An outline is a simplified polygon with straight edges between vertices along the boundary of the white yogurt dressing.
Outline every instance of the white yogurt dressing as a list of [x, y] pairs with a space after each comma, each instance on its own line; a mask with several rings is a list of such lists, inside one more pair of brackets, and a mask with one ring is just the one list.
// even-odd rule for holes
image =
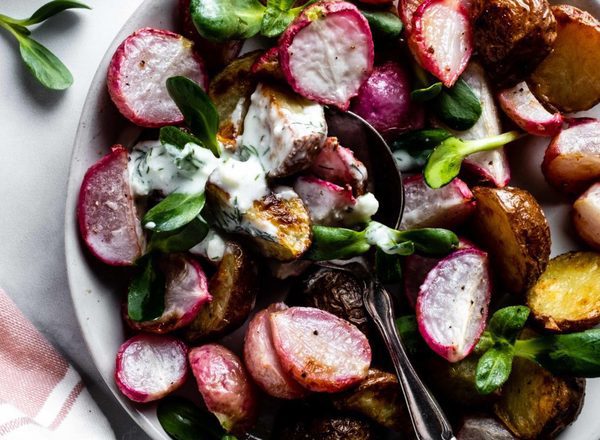
[[351, 210], [345, 212], [343, 219], [345, 225], [352, 225], [368, 223], [371, 219], [372, 216], [376, 214], [379, 208], [379, 203], [372, 193], [367, 193], [356, 198], [356, 203]]
[[386, 253], [393, 253], [392, 251], [397, 244], [396, 239], [398, 232], [378, 222], [372, 221], [367, 227], [365, 233], [365, 238], [370, 245], [379, 247], [383, 251]]
[[210, 229], [206, 237], [199, 243], [190, 249], [189, 252], [195, 255], [201, 256], [213, 262], [218, 262], [222, 260], [225, 252], [226, 242], [214, 229]]

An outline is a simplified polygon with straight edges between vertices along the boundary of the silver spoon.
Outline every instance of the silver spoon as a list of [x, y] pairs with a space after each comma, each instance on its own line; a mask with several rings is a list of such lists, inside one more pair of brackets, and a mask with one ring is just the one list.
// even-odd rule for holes
[[[451, 426], [438, 403], [416, 373], [407, 355], [394, 323], [395, 319], [390, 295], [376, 279], [372, 273], [367, 273], [366, 269], [360, 264], [351, 263], [337, 268], [348, 271], [356, 275], [362, 275], [366, 283], [363, 296], [364, 305], [380, 332], [391, 357], [407, 406], [416, 435], [419, 440], [455, 440]], [[386, 142], [372, 126], [355, 114], [328, 108], [326, 114], [329, 135], [338, 137], [341, 145], [345, 145], [353, 150], [357, 158], [363, 162], [367, 168], [372, 186], [369, 190], [373, 192], [380, 203], [379, 210], [375, 219], [382, 223], [397, 228], [401, 220], [404, 204], [403, 187], [400, 174], [395, 164], [395, 160]]]

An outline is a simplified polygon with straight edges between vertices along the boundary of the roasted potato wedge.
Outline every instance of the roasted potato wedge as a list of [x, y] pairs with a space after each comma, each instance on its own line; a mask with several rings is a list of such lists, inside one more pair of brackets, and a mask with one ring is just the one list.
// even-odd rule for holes
[[553, 438], [568, 425], [574, 421], [581, 409], [584, 399], [585, 379], [580, 379], [554, 376], [546, 370], [532, 362], [521, 358], [515, 358], [510, 377], [502, 389], [501, 397], [494, 407], [495, 414], [510, 430], [517, 437], [523, 439], [548, 439]]
[[387, 428], [402, 432], [402, 430], [411, 431], [411, 423], [397, 378], [394, 374], [371, 368], [368, 373], [367, 378], [356, 388], [333, 397], [334, 406], [339, 410], [359, 413]]
[[219, 132], [220, 140], [228, 147], [235, 148], [235, 138], [242, 132], [244, 117], [250, 104], [250, 97], [256, 86], [256, 82], [250, 68], [262, 53], [259, 51], [253, 51], [235, 60], [229, 64], [210, 81], [208, 93], [218, 112], [220, 121]]
[[516, 440], [512, 433], [505, 428], [498, 420], [490, 416], [481, 414], [482, 415], [470, 415], [465, 417], [457, 434], [457, 440], [486, 440], [490, 439], [497, 440]]
[[552, 6], [552, 12], [557, 22], [557, 37], [554, 43], [554, 50], [536, 68], [529, 81], [530, 87], [539, 100], [563, 112], [575, 112], [589, 109], [600, 101], [600, 22], [588, 13], [570, 5]]
[[215, 273], [209, 281], [209, 292], [212, 297], [212, 301], [204, 305], [194, 320], [185, 331], [185, 337], [190, 342], [195, 342], [201, 340], [213, 339], [233, 331], [245, 321], [254, 306], [258, 287], [258, 278], [255, 265], [251, 257], [245, 249], [235, 242], [227, 242], [225, 253]]
[[252, 242], [264, 256], [281, 261], [289, 261], [297, 259], [311, 246], [311, 224], [309, 214], [298, 195], [290, 196], [272, 193], [259, 200], [256, 200], [251, 208], [243, 214], [238, 210], [227, 192], [217, 185], [209, 180], [205, 189], [208, 203], [216, 223], [226, 231], [239, 234]]
[[531, 194], [523, 189], [508, 187], [502, 189], [481, 187], [475, 187], [473, 191], [477, 203], [471, 224], [477, 239], [489, 253], [497, 275], [507, 290], [514, 293], [524, 292], [533, 285], [548, 263], [551, 245], [550, 230], [542, 209]]
[[547, 0], [483, 0], [481, 12], [474, 24], [474, 41], [476, 49], [489, 75], [496, 84], [501, 87], [510, 87], [527, 78], [544, 58], [551, 52], [553, 43], [556, 37], [556, 21], [551, 11]]
[[586, 330], [600, 323], [600, 254], [595, 252], [571, 252], [552, 259], [545, 270], [527, 294], [527, 305], [531, 308], [532, 316], [548, 330], [562, 332]]

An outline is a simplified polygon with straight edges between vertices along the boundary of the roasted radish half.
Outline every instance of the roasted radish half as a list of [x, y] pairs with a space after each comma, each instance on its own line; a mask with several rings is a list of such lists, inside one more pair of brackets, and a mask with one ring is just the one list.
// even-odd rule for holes
[[511, 88], [504, 90], [498, 96], [500, 105], [509, 118], [528, 133], [537, 136], [554, 136], [559, 132], [562, 126], [563, 119], [560, 113], [551, 113], [546, 110], [533, 94], [524, 80]]
[[189, 361], [201, 395], [207, 408], [218, 418], [223, 428], [229, 432], [242, 433], [253, 426], [256, 419], [257, 409], [256, 392], [242, 363], [236, 355], [225, 347], [215, 344], [209, 344], [189, 350]]
[[438, 263], [429, 273], [421, 286], [417, 300], [416, 313], [420, 333], [433, 351], [451, 362], [460, 361], [470, 354], [485, 328], [491, 292], [487, 253], [472, 248], [456, 251]]
[[576, 200], [573, 206], [573, 222], [578, 235], [590, 246], [600, 251], [600, 183], [597, 183], [592, 186]]
[[130, 399], [136, 402], [147, 402], [157, 400], [164, 397], [182, 385], [185, 381], [188, 372], [187, 357], [187, 346], [179, 340], [171, 337], [146, 334], [141, 334], [131, 338], [122, 344], [117, 354], [116, 362], [115, 381], [120, 391]]
[[293, 307], [270, 315], [271, 327], [274, 346], [284, 370], [290, 373], [294, 379], [307, 389], [319, 392], [337, 392], [348, 388], [361, 382], [367, 375], [371, 360], [371, 348], [365, 335], [357, 328], [348, 322], [322, 310], [305, 307]]
[[99, 259], [107, 264], [117, 266], [125, 266], [132, 265], [143, 254], [144, 243], [140, 221], [137, 216], [129, 181], [127, 150], [119, 145], [115, 145], [109, 154], [88, 169], [84, 177], [80, 191], [77, 209], [77, 215], [81, 235], [89, 250]]
[[468, 10], [461, 0], [425, 0], [415, 11], [412, 20], [412, 30], [408, 41], [411, 51], [421, 66], [443, 82], [446, 87], [452, 87], [466, 67], [473, 49], [471, 24]]
[[256, 314], [249, 324], [244, 341], [244, 359], [246, 367], [254, 380], [266, 393], [276, 398], [289, 399], [301, 398], [308, 394], [308, 390], [299, 385], [281, 365], [272, 340], [270, 318], [271, 313], [287, 309], [284, 303], [276, 303]]
[[374, 45], [369, 25], [366, 19], [355, 6], [347, 2], [338, 1], [334, 2], [320, 1], [306, 8], [285, 31], [279, 41], [279, 60], [286, 79], [293, 89], [302, 96], [320, 103], [334, 105], [345, 111], [348, 107], [350, 99], [355, 96], [372, 71], [374, 58]]
[[185, 76], [206, 88], [207, 80], [203, 62], [193, 50], [193, 43], [182, 36], [166, 30], [149, 28], [142, 28], [126, 38], [114, 54], [108, 69], [107, 83], [110, 96], [120, 112], [133, 123], [145, 127], [159, 127], [183, 122], [183, 116], [169, 95], [166, 86], [166, 80], [173, 76]]
[[556, 136], [552, 140], [546, 151], [542, 165], [542, 170], [547, 181], [554, 187], [569, 193], [575, 193], [583, 191], [589, 184], [600, 177], [600, 120], [590, 118], [570, 119], [568, 127], [564, 129]]
[[166, 280], [165, 293], [165, 307], [161, 316], [151, 321], [138, 322], [127, 318], [127, 323], [134, 329], [157, 333], [167, 333], [186, 326], [193, 321], [201, 308], [205, 303], [211, 300], [211, 296], [208, 291], [208, 285], [206, 277], [200, 264], [191, 257], [181, 254], [169, 254], [160, 261], [160, 269], [165, 275]]
[[443, 227], [447, 228], [459, 225], [467, 219], [473, 212], [475, 208], [475, 203], [473, 195], [466, 184], [461, 180], [456, 178], [447, 185], [438, 189], [432, 189], [425, 182], [423, 176], [421, 174], [404, 179], [405, 203], [404, 212], [400, 228], [407, 229], [430, 227]]

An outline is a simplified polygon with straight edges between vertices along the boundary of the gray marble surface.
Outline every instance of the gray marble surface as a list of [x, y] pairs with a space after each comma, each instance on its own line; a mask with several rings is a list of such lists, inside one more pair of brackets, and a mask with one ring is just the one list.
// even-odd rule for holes
[[[96, 67], [116, 33], [142, 0], [84, 0], [94, 9], [65, 12], [49, 20], [33, 30], [33, 37], [53, 51], [72, 71], [75, 81], [71, 88], [63, 92], [47, 91], [31, 77], [20, 60], [16, 41], [0, 28], [0, 285], [34, 324], [80, 372], [95, 399], [108, 418], [118, 439], [148, 439], [113, 398], [92, 363], [75, 318], [68, 288], [63, 244], [65, 199], [70, 156], [81, 109]], [[27, 17], [46, 0], [1, 0], [0, 13], [17, 18]]]

